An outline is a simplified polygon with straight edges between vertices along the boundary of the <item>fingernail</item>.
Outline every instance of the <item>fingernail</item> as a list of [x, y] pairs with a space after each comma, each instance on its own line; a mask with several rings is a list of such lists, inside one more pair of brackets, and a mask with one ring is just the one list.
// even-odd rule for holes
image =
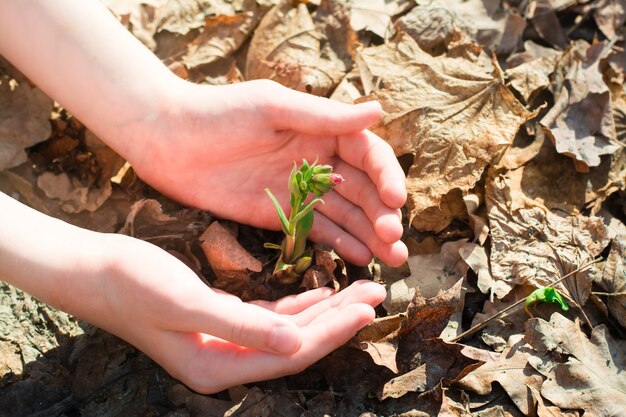
[[279, 353], [286, 354], [292, 354], [299, 350], [301, 343], [299, 332], [295, 326], [287, 325], [279, 325], [274, 327], [271, 334], [269, 345], [270, 348]]

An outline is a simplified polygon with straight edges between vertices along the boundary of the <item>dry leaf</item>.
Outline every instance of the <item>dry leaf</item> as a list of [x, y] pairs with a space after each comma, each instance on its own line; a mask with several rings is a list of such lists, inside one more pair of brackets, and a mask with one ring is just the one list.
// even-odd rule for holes
[[[345, 278], [345, 274], [340, 271], [345, 271], [345, 264], [343, 260], [330, 251], [316, 248], [313, 254], [315, 264], [305, 271], [300, 287], [309, 290], [325, 286], [331, 283], [335, 291], [340, 291], [342, 287], [336, 277], [335, 272], [336, 268], [340, 270], [339, 274]], [[345, 283], [347, 287], [347, 279]]]
[[[338, 58], [350, 57], [352, 53], [345, 48], [355, 48], [350, 39], [354, 36], [346, 26], [342, 27], [341, 22], [347, 22], [347, 12], [339, 4], [324, 2], [313, 19], [304, 3], [299, 3], [294, 7], [290, 2], [285, 1], [271, 9], [262, 19], [253, 36], [248, 52], [245, 74], [247, 79], [271, 79], [291, 88], [322, 96], [328, 95], [350, 69], [352, 63]], [[336, 38], [328, 38], [332, 32]]]
[[540, 389], [543, 380], [540, 374], [533, 369], [528, 362], [528, 358], [535, 353], [531, 347], [522, 343], [518, 343], [511, 346], [496, 356], [494, 360], [486, 363], [474, 370], [457, 382], [461, 386], [482, 395], [490, 393], [492, 389], [492, 383], [497, 382], [502, 386], [518, 408], [526, 415], [531, 415], [533, 411], [533, 399], [528, 387]]
[[160, 23], [158, 14], [158, 10], [167, 0], [101, 0], [131, 33], [150, 49], [153, 50], [157, 47], [154, 38]]
[[543, 417], [579, 417], [579, 412], [572, 410], [562, 410], [558, 407], [554, 406], [542, 397], [540, 393], [537, 389], [533, 387], [529, 387], [534, 401], [537, 405], [537, 415]]
[[104, 183], [101, 188], [93, 188], [82, 184], [80, 180], [74, 177], [69, 177], [68, 174], [63, 173], [56, 175], [51, 172], [45, 172], [38, 177], [37, 182], [37, 186], [44, 192], [47, 197], [60, 200], [60, 207], [68, 213], [79, 213], [85, 210], [92, 212], [96, 210], [110, 197], [112, 190], [110, 181]]
[[468, 265], [461, 259], [460, 250], [464, 247], [473, 247], [472, 243], [462, 240], [461, 241], [444, 243], [440, 253], [434, 254], [418, 255], [409, 257], [408, 263], [411, 273], [409, 277], [397, 281], [390, 285], [383, 306], [389, 314], [404, 312], [415, 295], [417, 288], [422, 297], [432, 298], [454, 286], [467, 273]]
[[552, 353], [552, 360], [547, 367], [537, 367], [538, 371], [544, 374], [547, 378], [541, 387], [542, 396], [561, 408], [583, 409], [585, 416], [596, 417], [604, 417], [624, 415], [626, 400], [626, 343], [612, 339], [605, 325], [595, 326], [589, 340], [576, 324], [568, 320], [559, 313], [554, 313], [549, 322], [541, 319], [531, 319], [527, 325], [526, 339], [536, 351]]
[[[566, 44], [566, 37], [555, 10], [568, 6], [564, 4], [553, 4], [553, 0], [534, 0], [529, 6], [527, 11], [526, 18], [530, 19], [530, 23], [540, 37], [549, 44], [561, 50], [565, 48]], [[567, 3], [571, 0], [565, 0]]]
[[605, 300], [610, 312], [621, 325], [626, 328], [626, 241], [622, 240], [612, 240], [611, 249], [602, 273], [597, 282], [606, 294], [599, 294], [601, 299]]
[[449, 14], [453, 16], [456, 25], [464, 30], [471, 39], [485, 47], [495, 51], [499, 54], [507, 54], [516, 48], [526, 25], [525, 19], [512, 9], [503, 6], [499, 0], [442, 0], [435, 3], [447, 8]]
[[526, 103], [533, 103], [536, 97], [544, 90], [550, 86], [550, 81], [549, 76], [554, 71], [560, 52], [554, 49], [541, 46], [531, 41], [526, 41], [524, 45], [525, 52], [518, 53], [510, 57], [507, 61], [507, 67], [506, 74], [509, 85], [519, 92], [522, 96]]
[[477, 244], [470, 243], [459, 248], [459, 254], [463, 260], [477, 275], [477, 286], [483, 293], [488, 294], [496, 285], [493, 281], [490, 273], [489, 266], [488, 256], [485, 250], [485, 248]]
[[612, 39], [616, 38], [620, 30], [626, 19], [626, 1], [622, 0], [600, 0], [596, 5], [593, 14], [594, 20], [602, 32], [608, 39]]
[[[490, 320], [486, 323], [480, 332], [480, 337], [483, 342], [497, 352], [500, 352], [509, 346], [506, 341], [512, 336], [524, 333], [524, 323], [528, 319], [528, 315], [522, 306], [518, 308], [514, 309], [505, 314]], [[491, 317], [524, 298], [525, 299], [536, 289], [529, 285], [517, 285], [505, 297], [485, 301], [482, 311], [477, 313], [474, 317], [472, 323], [472, 327], [485, 322]]]
[[[363, 50], [362, 56], [372, 74], [381, 79], [383, 87], [367, 97], [381, 101], [384, 111], [382, 121], [372, 129], [392, 145], [397, 155], [412, 154], [416, 157], [407, 180], [407, 187], [409, 191], [409, 218], [417, 229], [433, 230], [433, 224], [422, 224], [421, 215], [426, 210], [439, 207], [444, 196], [456, 188], [466, 191], [474, 187], [486, 166], [497, 159], [510, 144], [519, 126], [532, 115], [524, 109], [503, 84], [498, 70], [494, 76], [485, 74], [480, 66], [461, 58], [433, 57], [421, 50], [411, 37], [404, 35], [395, 41], [382, 46]], [[436, 225], [435, 232], [446, 226], [444, 222]]]
[[397, 345], [398, 341], [395, 333], [400, 326], [406, 319], [406, 314], [396, 314], [396, 315], [377, 318], [371, 323], [359, 331], [355, 338], [359, 348], [367, 352], [371, 357], [374, 362], [378, 365], [386, 367], [395, 373], [399, 372], [396, 361]]
[[211, 16], [206, 18], [204, 30], [200, 35], [187, 45], [187, 52], [183, 59], [184, 63], [188, 69], [211, 63], [231, 55], [248, 39], [261, 16], [260, 9], [254, 11], [248, 11], [230, 16], [226, 15], [218, 16]]
[[[561, 217], [538, 205], [515, 208], [511, 207], [511, 191], [502, 177], [490, 178], [487, 184], [487, 204], [492, 238], [491, 263], [493, 279], [502, 281], [512, 289], [516, 285], [529, 283], [537, 288], [547, 286], [558, 278], [574, 270], [583, 263], [593, 259], [601, 253], [608, 243], [608, 234], [601, 218], [583, 216]], [[557, 285], [558, 289], [567, 293], [583, 306], [591, 289], [591, 279], [589, 271], [583, 271]], [[495, 294], [499, 297], [503, 296], [503, 291]]]
[[234, 235], [217, 221], [214, 221], [200, 237], [201, 246], [213, 271], [216, 275], [217, 279], [214, 285], [218, 288], [238, 295], [247, 290], [250, 284], [250, 272], [260, 272], [262, 269], [262, 263], [251, 255], [246, 249], [241, 246]]
[[16, 166], [26, 161], [26, 155], [24, 149], [49, 138], [52, 132], [49, 120], [53, 106], [52, 100], [36, 87], [31, 87], [25, 79], [17, 81], [13, 77], [0, 74], [0, 171]]
[[473, 231], [475, 241], [482, 245], [484, 244], [489, 235], [488, 221], [484, 205], [482, 204], [481, 197], [477, 194], [468, 194], [463, 197], [463, 201], [466, 207], [469, 217], [470, 225]]
[[455, 14], [447, 7], [439, 2], [430, 1], [426, 2], [420, 1], [411, 11], [397, 20], [396, 27], [399, 32], [404, 32], [408, 34], [417, 42], [421, 49], [433, 55], [438, 55], [444, 53], [452, 41], [460, 41], [463, 34], [470, 35], [475, 33], [474, 27], [465, 27], [466, 21], [461, 19], [457, 19]]
[[354, 31], [368, 30], [383, 39], [387, 39], [390, 31], [391, 18], [405, 11], [413, 4], [410, 0], [350, 0], [348, 3], [350, 7], [350, 25]]
[[610, 55], [610, 48], [607, 44], [600, 42], [590, 45], [580, 41], [563, 56], [559, 65], [565, 65], [563, 78], [555, 92], [556, 100], [553, 106], [541, 121], [549, 138], [554, 142], [558, 152], [574, 159], [577, 172], [588, 172], [590, 167], [598, 166], [601, 161], [600, 156], [611, 154], [618, 150], [619, 146], [616, 142], [616, 133], [609, 87], [604, 82], [600, 63]]

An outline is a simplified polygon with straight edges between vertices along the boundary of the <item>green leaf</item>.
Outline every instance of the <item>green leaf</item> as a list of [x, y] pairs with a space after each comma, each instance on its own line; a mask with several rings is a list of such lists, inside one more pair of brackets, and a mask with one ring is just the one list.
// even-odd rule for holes
[[557, 290], [551, 287], [544, 287], [536, 290], [527, 297], [525, 301], [525, 307], [526, 309], [531, 305], [538, 302], [548, 302], [558, 304], [560, 308], [564, 311], [568, 311], [569, 307], [565, 300]]
[[298, 221], [308, 214], [308, 213], [312, 211], [316, 203], [320, 202], [324, 203], [322, 199], [318, 197], [319, 198], [314, 198], [311, 202], [301, 209], [299, 213], [294, 217], [293, 221]]
[[289, 227], [289, 222], [281, 206], [276, 198], [267, 187], [265, 190], [267, 194], [268, 194], [274, 205], [281, 223], [282, 229], [285, 234], [288, 235], [290, 234]]

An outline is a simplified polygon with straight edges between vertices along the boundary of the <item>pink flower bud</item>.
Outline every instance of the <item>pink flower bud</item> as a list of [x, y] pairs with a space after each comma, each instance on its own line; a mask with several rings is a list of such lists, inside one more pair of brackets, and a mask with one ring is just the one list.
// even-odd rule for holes
[[332, 185], [337, 185], [342, 183], [346, 180], [339, 174], [337, 173], [334, 173], [330, 174], [330, 181], [334, 184]]

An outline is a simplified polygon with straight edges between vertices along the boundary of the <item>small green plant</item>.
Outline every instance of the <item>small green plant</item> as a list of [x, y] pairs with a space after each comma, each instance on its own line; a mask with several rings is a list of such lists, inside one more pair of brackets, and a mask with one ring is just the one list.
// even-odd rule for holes
[[531, 293], [526, 299], [524, 303], [524, 308], [527, 313], [532, 317], [533, 316], [530, 310], [535, 303], [540, 302], [547, 302], [554, 303], [558, 304], [563, 311], [568, 311], [569, 307], [567, 303], [563, 297], [555, 288], [551, 287], [544, 287], [536, 290]]
[[[285, 235], [281, 245], [266, 243], [264, 247], [280, 250], [281, 254], [278, 260], [274, 271], [274, 275], [280, 275], [282, 283], [292, 283], [312, 264], [311, 252], [306, 246], [307, 237], [312, 228], [314, 220], [314, 208], [317, 203], [323, 202], [322, 195], [344, 181], [341, 175], [333, 172], [332, 166], [311, 164], [304, 160], [298, 169], [296, 162], [290, 174], [288, 185], [290, 193], [290, 211], [289, 216], [286, 215], [276, 198], [269, 189], [265, 189], [273, 203], [279, 218], [282, 230]], [[307, 203], [309, 193], [313, 194], [314, 198]]]

